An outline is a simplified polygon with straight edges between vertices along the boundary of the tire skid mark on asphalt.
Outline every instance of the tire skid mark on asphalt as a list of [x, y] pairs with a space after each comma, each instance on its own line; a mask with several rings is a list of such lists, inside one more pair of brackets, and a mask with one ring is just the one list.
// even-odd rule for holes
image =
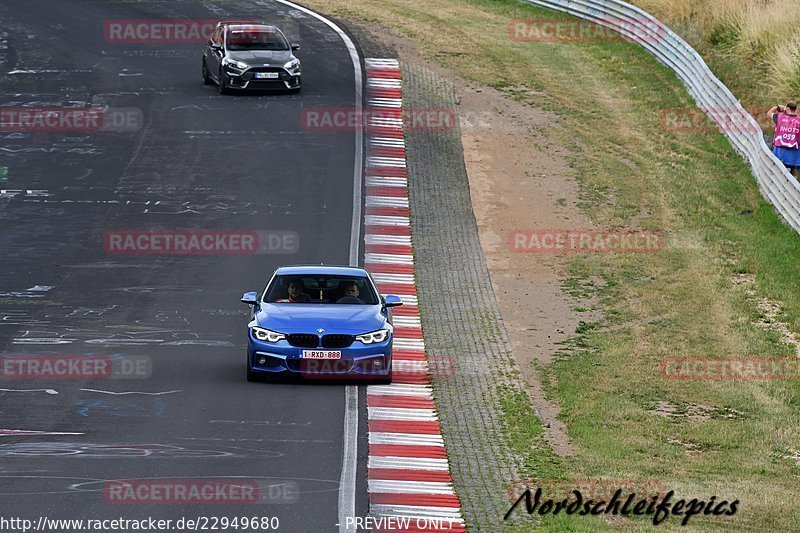
[[157, 396], [176, 393], [183, 392], [182, 390], [175, 390], [159, 392], [151, 392], [129, 391], [119, 392], [109, 391], [94, 389], [89, 389], [81, 388], [80, 391], [91, 392], [112, 395], [136, 395]]
[[430, 368], [426, 359], [414, 278], [414, 261], [410, 229], [403, 118], [373, 118], [370, 111], [402, 110], [402, 87], [399, 63], [392, 59], [366, 59], [368, 120], [365, 235], [365, 265], [383, 293], [398, 294], [404, 305], [395, 310], [393, 320], [395, 328], [393, 371], [394, 379], [392, 385], [373, 385], [367, 387], [367, 407], [369, 454], [368, 461], [368, 487], [371, 515], [378, 517], [404, 517], [440, 520], [441, 530], [466, 531], [459, 500], [455, 495], [446, 452], [433, 397]]
[[54, 389], [45, 388], [39, 389], [11, 389], [1, 388], [0, 392], [43, 392], [49, 395], [57, 395], [60, 393]]
[[79, 435], [83, 435], [86, 433], [68, 432], [52, 432], [48, 431], [26, 430], [4, 429], [0, 429], [0, 437], [7, 436], [28, 436], [55, 435], [60, 436]]

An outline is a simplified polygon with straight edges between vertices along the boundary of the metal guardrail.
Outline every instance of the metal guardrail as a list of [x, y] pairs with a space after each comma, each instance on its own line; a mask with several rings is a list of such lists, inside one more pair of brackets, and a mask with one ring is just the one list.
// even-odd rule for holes
[[700, 55], [686, 42], [663, 23], [645, 11], [620, 0], [524, 0], [533, 4], [572, 15], [613, 30], [642, 46], [661, 62], [674, 71], [696, 101], [698, 107], [711, 117], [739, 154], [750, 164], [762, 194], [795, 231], [800, 232], [800, 184], [774, 155], [764, 141], [761, 128], [730, 91], [711, 71]]

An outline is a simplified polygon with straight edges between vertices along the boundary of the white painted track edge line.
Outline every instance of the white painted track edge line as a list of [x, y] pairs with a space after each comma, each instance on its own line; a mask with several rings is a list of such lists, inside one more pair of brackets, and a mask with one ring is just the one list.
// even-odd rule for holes
[[[355, 517], [358, 429], [358, 388], [352, 385], [345, 387], [345, 402], [342, 465], [338, 498], [338, 517], [340, 533], [347, 531], [347, 517]], [[359, 258], [362, 208], [361, 203], [364, 159], [363, 154], [363, 128], [355, 128], [355, 143], [353, 189], [353, 213], [351, 225], [349, 265], [358, 266]], [[356, 116], [361, 116], [363, 100], [363, 75], [360, 58], [356, 46], [347, 34], [333, 22], [309, 9], [286, 0], [277, 1], [307, 14], [321, 21], [338, 34], [347, 48], [353, 64], [354, 71]]]

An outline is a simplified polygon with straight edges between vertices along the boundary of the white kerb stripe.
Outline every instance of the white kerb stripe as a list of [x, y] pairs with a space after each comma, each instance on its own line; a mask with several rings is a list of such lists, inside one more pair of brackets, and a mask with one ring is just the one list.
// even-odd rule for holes
[[393, 325], [396, 327], [421, 327], [421, 322], [419, 317], [409, 316], [395, 316], [393, 319]]
[[402, 339], [395, 337], [394, 340], [394, 347], [399, 348], [403, 350], [417, 350], [421, 352], [425, 352], [425, 342], [421, 339]]
[[371, 385], [367, 387], [368, 395], [389, 396], [405, 396], [428, 397], [432, 397], [432, 387], [429, 385], [424, 385], [404, 384], [396, 383], [398, 384], [386, 385]]
[[[423, 360], [402, 360], [393, 358], [392, 363], [392, 369], [399, 372], [410, 373], [422, 373], [429, 374], [429, 367], [427, 361]], [[397, 341], [395, 338], [395, 345]]]
[[373, 146], [391, 147], [398, 148], [405, 148], [405, 143], [404, 139], [401, 139], [389, 137], [376, 137], [368, 139], [368, 145]]
[[370, 176], [367, 176], [366, 181], [366, 186], [378, 186], [401, 187], [407, 188], [407, 178], [401, 177]]
[[408, 198], [398, 197], [376, 196], [366, 196], [366, 206], [376, 206], [389, 207], [408, 208], [409, 206], [409, 202]]
[[396, 79], [372, 77], [367, 79], [367, 88], [384, 88], [401, 89], [401, 81]]
[[368, 125], [375, 126], [391, 127], [395, 127], [402, 128], [403, 124], [403, 117], [391, 117], [375, 115], [369, 115], [367, 121]]
[[419, 470], [442, 471], [448, 471], [449, 468], [447, 459], [422, 458], [383, 456], [370, 456], [368, 459], [368, 468], [377, 469], [381, 468], [401, 470]]
[[[402, 274], [380, 273], [373, 273], [372, 276], [377, 283], [386, 283], [403, 284], [412, 285], [415, 283], [413, 274]], [[396, 321], [401, 317], [397, 316], [393, 319]], [[402, 317], [403, 318], [414, 318], [412, 317]]]
[[406, 166], [406, 162], [404, 158], [380, 157], [367, 157], [367, 165], [375, 167], [382, 167], [405, 168]]
[[387, 444], [410, 445], [418, 445], [444, 447], [443, 437], [438, 434], [417, 434], [395, 433], [369, 432], [369, 444]]
[[447, 482], [431, 482], [415, 481], [393, 480], [374, 480], [369, 480], [368, 487], [368, 492], [375, 493], [423, 494], [450, 495], [454, 494], [451, 484]]
[[367, 98], [367, 106], [372, 108], [376, 107], [383, 108], [402, 108], [402, 100], [397, 98]]
[[389, 408], [385, 407], [368, 407], [368, 419], [373, 420], [415, 421], [434, 422], [439, 420], [434, 409], [430, 409]]
[[[366, 244], [380, 244], [403, 245], [411, 246], [411, 236], [376, 234], [366, 234], [364, 239]], [[413, 278], [410, 282], [413, 283]]]
[[[411, 265], [414, 263], [412, 255], [404, 254], [400, 255], [392, 254], [365, 253], [365, 262], [368, 263], [396, 264]], [[406, 303], [404, 299], [402, 303]]]
[[409, 226], [410, 222], [409, 218], [404, 216], [369, 215], [365, 217], [365, 225], [388, 226]]
[[417, 296], [405, 295], [399, 295], [399, 297], [405, 306], [406, 305], [417, 307], [418, 305], [418, 300]]
[[463, 525], [464, 522], [460, 515], [460, 507], [454, 507], [417, 506], [401, 505], [374, 504], [370, 506], [371, 514], [381, 516], [403, 516], [425, 518], [438, 518], [451, 519], [453, 524]]
[[395, 68], [399, 70], [399, 60], [390, 58], [365, 58], [365, 63], [368, 67], [385, 68]]

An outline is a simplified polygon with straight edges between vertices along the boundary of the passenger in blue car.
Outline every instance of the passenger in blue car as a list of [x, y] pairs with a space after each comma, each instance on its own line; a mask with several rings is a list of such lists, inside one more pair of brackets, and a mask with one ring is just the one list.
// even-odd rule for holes
[[365, 303], [359, 298], [359, 290], [356, 281], [345, 281], [340, 287], [344, 295], [336, 301], [337, 304], [361, 304]]
[[283, 303], [306, 303], [310, 301], [309, 295], [304, 292], [304, 286], [302, 280], [298, 279], [295, 279], [290, 281], [287, 288], [288, 298], [276, 300], [276, 302]]

